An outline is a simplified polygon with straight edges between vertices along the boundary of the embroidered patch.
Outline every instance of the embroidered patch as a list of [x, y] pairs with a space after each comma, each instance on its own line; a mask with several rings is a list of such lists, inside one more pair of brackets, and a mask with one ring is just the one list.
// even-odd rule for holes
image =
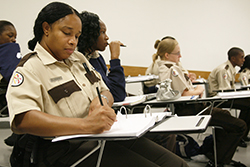
[[176, 77], [179, 75], [177, 71], [174, 69], [172, 70], [172, 74], [175, 78]]
[[12, 85], [13, 86], [20, 86], [23, 82], [24, 78], [22, 74], [18, 72], [16, 72], [13, 78]]
[[224, 79], [227, 79], [228, 76], [226, 72], [223, 76]]

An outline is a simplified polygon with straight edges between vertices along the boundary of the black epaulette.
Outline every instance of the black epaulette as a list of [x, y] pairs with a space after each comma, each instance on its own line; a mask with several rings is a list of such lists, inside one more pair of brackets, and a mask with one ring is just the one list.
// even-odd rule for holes
[[246, 72], [246, 69], [245, 69], [241, 72]]
[[190, 79], [186, 73], [185, 72], [184, 76], [187, 82], [189, 79]]
[[29, 58], [38, 53], [34, 52], [31, 52], [33, 53], [29, 53], [27, 54], [22, 58], [17, 66], [18, 67], [22, 67]]
[[174, 65], [170, 64], [165, 64], [165, 67], [166, 65], [169, 69], [170, 68]]
[[225, 68], [227, 71], [229, 69], [229, 65], [226, 65]]

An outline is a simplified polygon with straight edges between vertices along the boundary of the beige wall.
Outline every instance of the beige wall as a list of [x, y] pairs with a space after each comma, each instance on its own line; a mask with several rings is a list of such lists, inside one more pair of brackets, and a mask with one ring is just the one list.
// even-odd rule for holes
[[[210, 71], [222, 62], [226, 61], [227, 57], [226, 53], [230, 47], [235, 46], [241, 47], [247, 54], [250, 53], [249, 42], [250, 33], [249, 29], [250, 25], [250, 12], [249, 8], [250, 4], [250, 0], [128, 0], [124, 1], [118, 0], [63, 0], [68, 3], [79, 11], [88, 10], [97, 13], [106, 24], [108, 29], [108, 34], [111, 40], [120, 40], [128, 46], [121, 49], [121, 57], [123, 65], [148, 67], [151, 62], [151, 56], [155, 51], [153, 47], [155, 40], [167, 35], [173, 35], [179, 42], [181, 47], [182, 57], [181, 61], [184, 67], [190, 70]], [[0, 0], [2, 2], [0, 6], [0, 13], [1, 19], [7, 19], [14, 23], [18, 32], [18, 42], [20, 43], [23, 54], [29, 52], [27, 48], [27, 41], [32, 38], [32, 30], [35, 18], [43, 6], [52, 1], [46, 0], [7, 0], [9, 1]], [[107, 48], [103, 54], [108, 64], [109, 55], [109, 51]]]

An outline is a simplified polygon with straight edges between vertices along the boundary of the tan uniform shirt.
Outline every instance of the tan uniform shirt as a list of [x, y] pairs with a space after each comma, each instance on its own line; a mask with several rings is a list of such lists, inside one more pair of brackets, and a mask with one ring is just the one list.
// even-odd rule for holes
[[[150, 65], [147, 69], [145, 73], [145, 75], [159, 75], [159, 67], [158, 62], [162, 60], [159, 57], [157, 60]], [[160, 79], [155, 79], [153, 80], [144, 82], [144, 84], [148, 87], [154, 86], [155, 85], [159, 83], [160, 81]], [[188, 74], [188, 71], [182, 67], [182, 65], [180, 62], [176, 64], [184, 73]]]
[[[159, 68], [157, 62], [161, 60], [158, 58], [157, 60], [150, 65], [147, 69], [145, 73], [145, 75], [159, 75]], [[160, 82], [159, 79], [153, 79], [155, 80], [145, 81], [144, 84], [148, 87], [154, 86]]]
[[246, 85], [250, 84], [250, 69], [246, 68], [240, 73], [239, 79], [240, 81], [243, 86], [248, 86]]
[[211, 72], [208, 78], [209, 86], [209, 92], [210, 96], [212, 96], [216, 94], [216, 93], [213, 92], [213, 90], [223, 90], [235, 88], [235, 84], [234, 86], [235, 80], [236, 70], [232, 65], [230, 61], [229, 60], [224, 63], [220, 65]]
[[[108, 90], [99, 73], [93, 70], [93, 68], [83, 55], [76, 51], [67, 59], [63, 61], [58, 61], [47, 52], [41, 45], [37, 44], [33, 55], [28, 58], [28, 55], [23, 58], [16, 69], [10, 81], [9, 88], [7, 93], [8, 107], [10, 114], [10, 121], [13, 127], [12, 121], [16, 115], [31, 110], [36, 110], [57, 116], [68, 117], [79, 117], [81, 118], [87, 116], [90, 103], [97, 95], [96, 88], [98, 86], [100, 91]], [[84, 61], [92, 72], [87, 74], [85, 69], [82, 64]], [[26, 58], [28, 60], [23, 63]]]
[[161, 82], [167, 79], [171, 79], [172, 80], [171, 84], [171, 88], [174, 90], [177, 90], [182, 94], [184, 90], [193, 90], [194, 88], [191, 81], [188, 76], [183, 70], [183, 67], [176, 64], [176, 63], [169, 61], [164, 61], [162, 60], [158, 62], [159, 70], [159, 77]]

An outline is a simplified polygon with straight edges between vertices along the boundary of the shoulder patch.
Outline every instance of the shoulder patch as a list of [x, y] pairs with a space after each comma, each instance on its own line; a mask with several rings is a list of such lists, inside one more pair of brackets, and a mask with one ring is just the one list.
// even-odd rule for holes
[[165, 67], [166, 65], [169, 69], [170, 68], [174, 65], [170, 64], [165, 64]]
[[13, 78], [11, 86], [12, 85], [13, 87], [20, 86], [23, 82], [24, 78], [22, 74], [18, 72], [15, 72], [15, 74]]
[[36, 54], [36, 52], [31, 52], [33, 53], [30, 53], [26, 55], [22, 58], [17, 66], [18, 67], [22, 67], [29, 58]]
[[245, 69], [241, 72], [246, 72], [246, 69]]
[[172, 74], [175, 78], [176, 77], [180, 74], [174, 69], [172, 70]]
[[226, 65], [225, 68], [227, 71], [229, 69], [229, 65]]

